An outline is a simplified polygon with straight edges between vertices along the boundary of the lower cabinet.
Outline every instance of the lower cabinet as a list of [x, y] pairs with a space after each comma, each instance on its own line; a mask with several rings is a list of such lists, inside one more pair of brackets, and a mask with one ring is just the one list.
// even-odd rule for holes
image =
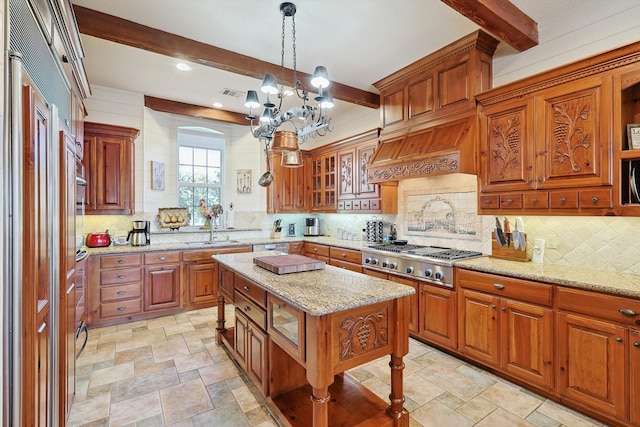
[[409, 330], [409, 332], [414, 334], [419, 333], [419, 313], [424, 313], [419, 310], [420, 298], [419, 290], [420, 286], [417, 281], [407, 278], [390, 274], [388, 280], [401, 284], [413, 287], [415, 291], [415, 294], [411, 295], [410, 300]]
[[418, 334], [419, 336], [439, 345], [453, 349], [457, 349], [457, 319], [456, 292], [452, 289], [447, 289], [440, 287], [420, 283], [416, 295], [416, 299], [419, 299], [419, 305]]
[[328, 264], [329, 262], [329, 251], [330, 247], [326, 245], [317, 244], [315, 243], [305, 242], [304, 247], [304, 255], [324, 262]]
[[558, 390], [561, 396], [576, 402], [591, 410], [630, 422], [635, 426], [640, 426], [640, 405], [638, 397], [640, 390], [640, 332], [636, 325], [640, 324], [640, 300], [568, 288], [558, 288], [557, 296], [558, 304]]
[[213, 305], [217, 299], [218, 267], [217, 261], [212, 263], [192, 264], [187, 266], [186, 270], [188, 302], [189, 307], [193, 307], [203, 305]]
[[238, 362], [245, 370], [255, 383], [260, 387], [262, 391], [266, 396], [268, 392], [267, 351], [267, 347], [269, 338], [265, 332], [246, 317], [238, 307], [235, 313], [235, 352]]
[[329, 264], [341, 268], [361, 273], [363, 268], [362, 266], [361, 251], [331, 246], [329, 249]]
[[181, 267], [179, 263], [159, 266], [145, 267], [145, 274], [143, 296], [144, 294], [144, 310], [146, 311], [166, 309], [180, 307], [181, 300], [180, 293], [180, 279]]
[[467, 270], [458, 270], [457, 281], [459, 286], [458, 305], [458, 350], [464, 354], [489, 366], [500, 368], [509, 374], [547, 390], [553, 389], [554, 383], [553, 363], [554, 357], [553, 335], [552, 285]]

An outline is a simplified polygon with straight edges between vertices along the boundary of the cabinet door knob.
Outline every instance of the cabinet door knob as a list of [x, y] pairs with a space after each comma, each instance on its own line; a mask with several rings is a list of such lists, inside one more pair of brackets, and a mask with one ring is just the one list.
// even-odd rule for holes
[[640, 348], [640, 342], [634, 342], [633, 345], [634, 347], [639, 348]]
[[163, 261], [167, 259], [165, 258], [167, 257], [163, 256], [158, 258], [160, 259], [158, 260]]
[[533, 198], [532, 200], [532, 204], [533, 202], [534, 204], [538, 202], [538, 199], [537, 198]]
[[487, 204], [491, 204], [491, 200], [490, 199], [486, 199], [485, 202]]
[[592, 197], [592, 201], [595, 203], [598, 202], [599, 198], [598, 200], [598, 197], [594, 197], [596, 196]]
[[313, 249], [315, 253], [316, 252], [319, 250], [316, 248]]
[[344, 253], [343, 252], [342, 257], [346, 257], [347, 255], [348, 254]]
[[529, 185], [532, 181], [532, 179], [530, 178], [529, 179], [528, 177], [527, 182]]
[[507, 199], [507, 204], [512, 204], [513, 202], [513, 200], [511, 199]]
[[618, 310], [620, 313], [626, 316], [633, 317], [639, 314], [631, 309], [622, 308]]
[[618, 337], [616, 337], [615, 340], [616, 342], [621, 343], [623, 342], [622, 338]]
[[501, 311], [506, 312], [506, 307], [502, 307], [501, 310]]
[[492, 310], [493, 309], [496, 309], [496, 305], [491, 305]]
[[250, 289], [248, 286], [244, 286], [243, 289], [243, 290], [247, 292], [251, 290]]
[[248, 312], [252, 309], [248, 306], [245, 306], [244, 309], [245, 312]]
[[566, 202], [566, 198], [565, 197], [561, 197], [560, 200], [561, 203], [565, 203]]
[[497, 283], [494, 283], [494, 287], [499, 290], [501, 290], [505, 288], [505, 286], [501, 284]]
[[543, 178], [542, 177], [538, 177], [537, 180], [538, 182], [542, 182], [543, 180]]

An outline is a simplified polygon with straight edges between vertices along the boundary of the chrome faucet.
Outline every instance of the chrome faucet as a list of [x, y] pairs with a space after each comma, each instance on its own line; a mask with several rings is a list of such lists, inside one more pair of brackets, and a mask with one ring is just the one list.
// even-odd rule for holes
[[212, 223], [210, 230], [210, 238], [209, 243], [214, 243], [215, 239], [217, 238], [217, 236], [215, 232], [215, 228]]

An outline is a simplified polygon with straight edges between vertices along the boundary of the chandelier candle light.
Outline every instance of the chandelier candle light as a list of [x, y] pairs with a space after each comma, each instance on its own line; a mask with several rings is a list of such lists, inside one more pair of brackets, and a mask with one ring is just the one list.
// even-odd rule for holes
[[[282, 166], [289, 167], [298, 167], [302, 165], [298, 142], [303, 143], [308, 137], [322, 136], [331, 131], [330, 124], [331, 119], [326, 110], [334, 106], [332, 95], [326, 89], [330, 84], [325, 66], [316, 66], [310, 85], [318, 89], [318, 95], [314, 99], [318, 105], [309, 105], [309, 92], [297, 78], [295, 24], [295, 18], [296, 8], [295, 4], [288, 2], [280, 3], [280, 9], [282, 16], [282, 39], [280, 83], [280, 87], [274, 74], [266, 74], [261, 87], [261, 91], [266, 94], [266, 101], [263, 105], [264, 109], [260, 117], [255, 116], [253, 110], [261, 107], [257, 92], [253, 90], [248, 90], [245, 105], [250, 110], [247, 118], [250, 122], [253, 136], [266, 144], [267, 151], [270, 143], [274, 142], [272, 149], [276, 151], [282, 151]], [[292, 22], [293, 80], [293, 91], [285, 90], [284, 81], [285, 68], [284, 64], [285, 46], [285, 25], [287, 17], [291, 17]], [[302, 105], [298, 107], [292, 107], [286, 111], [282, 110], [283, 99], [288, 93], [294, 91], [302, 101]], [[295, 132], [276, 131], [280, 126], [287, 122], [293, 124]], [[297, 118], [302, 121], [301, 125], [296, 125], [293, 118]], [[271, 96], [277, 97], [278, 106], [271, 100]]]

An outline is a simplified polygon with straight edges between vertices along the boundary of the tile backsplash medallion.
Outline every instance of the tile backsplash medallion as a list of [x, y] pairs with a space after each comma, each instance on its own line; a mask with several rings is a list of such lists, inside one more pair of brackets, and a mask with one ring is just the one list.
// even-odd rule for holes
[[[344, 214], [287, 214], [273, 215], [262, 212], [235, 212], [234, 230], [221, 229], [217, 231], [220, 239], [269, 238], [273, 221], [282, 219], [282, 237], [286, 236], [289, 224], [295, 224], [297, 238], [303, 235], [306, 217], [320, 217], [321, 233], [336, 238], [338, 227], [360, 237], [367, 220], [379, 220], [397, 225], [398, 239], [406, 239], [415, 244], [432, 245], [480, 251], [486, 254], [491, 254], [491, 238], [495, 223], [494, 216], [478, 216], [478, 234], [469, 238], [441, 238], [411, 235], [407, 231], [406, 206], [407, 195], [424, 194], [434, 194], [476, 191], [476, 179], [475, 175], [456, 174], [434, 177], [400, 180], [398, 190], [398, 215]], [[570, 216], [523, 216], [528, 240], [528, 253], [530, 259], [534, 240], [545, 239], [544, 263], [579, 266], [623, 273], [640, 274], [640, 217]], [[176, 232], [160, 231], [155, 217], [157, 213], [144, 213], [131, 216], [117, 215], [86, 215], [84, 227], [85, 233], [108, 230], [114, 236], [126, 235], [131, 228], [131, 220], [151, 220], [152, 243], [162, 243], [176, 241], [200, 241], [209, 239], [209, 233], [196, 228], [180, 230]], [[515, 215], [507, 215], [511, 224], [515, 224]], [[556, 248], [549, 247], [555, 241]]]

